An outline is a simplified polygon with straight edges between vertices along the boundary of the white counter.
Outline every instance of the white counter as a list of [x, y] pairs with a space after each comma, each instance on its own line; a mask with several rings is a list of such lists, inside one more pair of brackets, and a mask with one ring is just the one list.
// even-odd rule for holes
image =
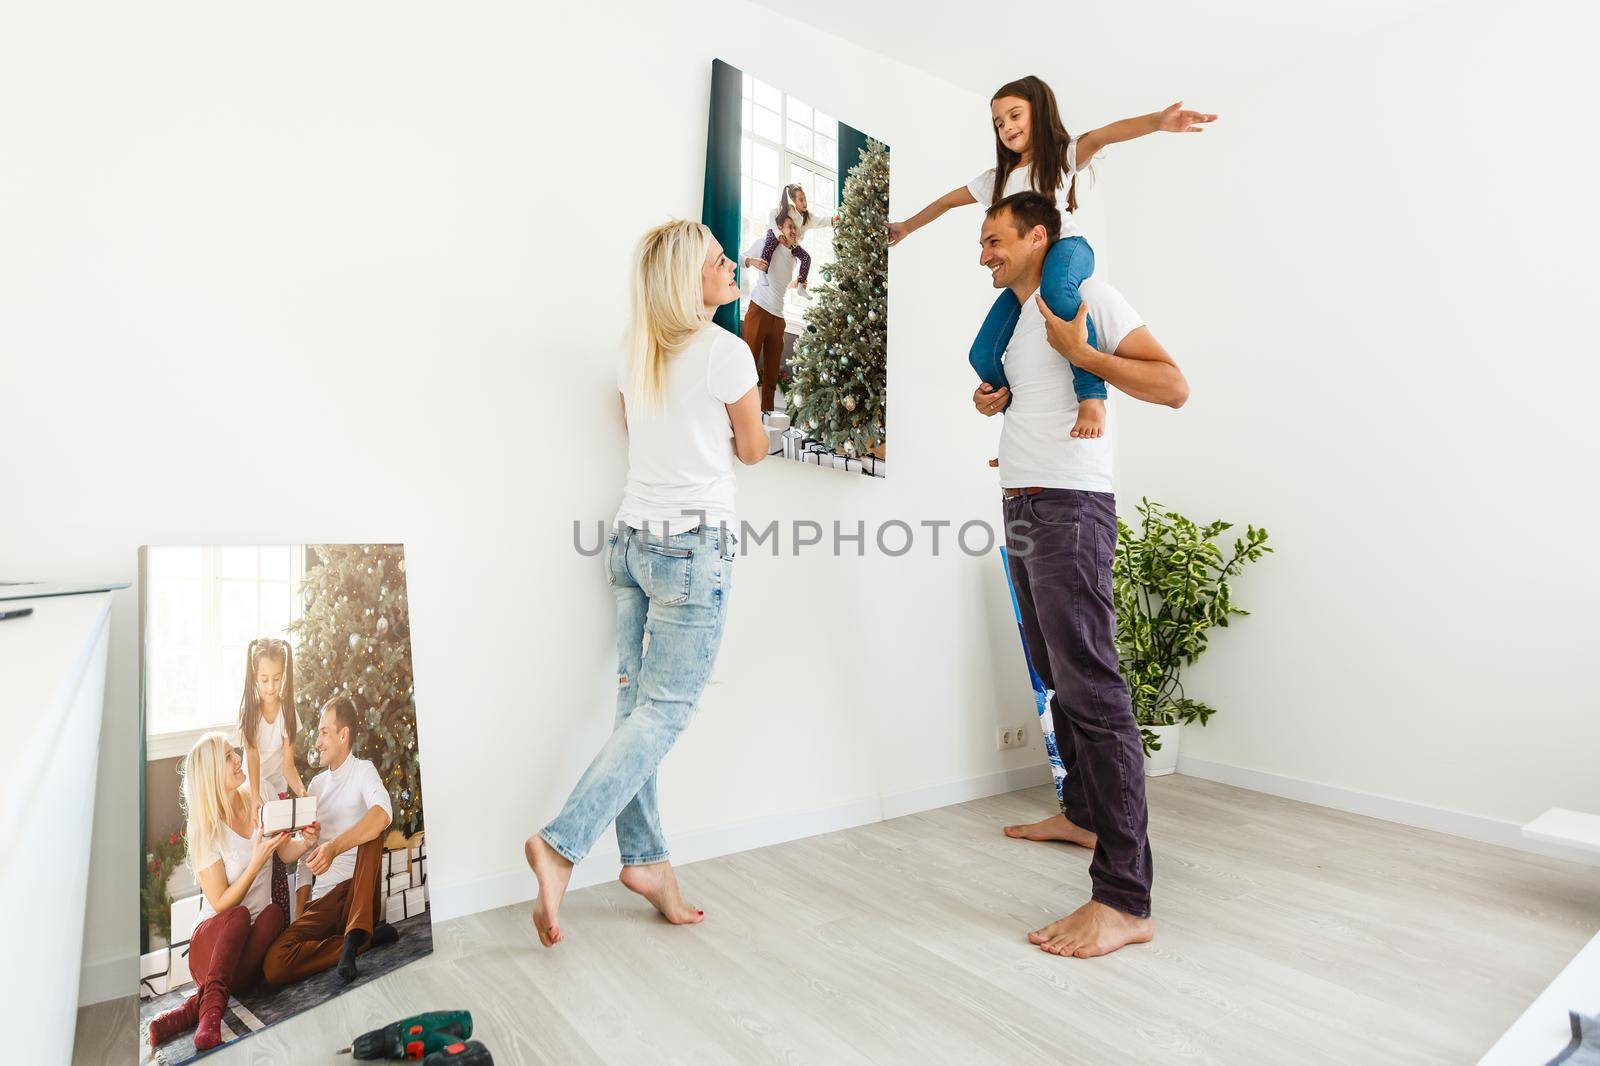
[[0, 602], [0, 612], [32, 607], [31, 616], [0, 621], [0, 856], [0, 909], [7, 966], [28, 979], [8, 981], [0, 1017], [5, 1032], [38, 1034], [28, 1052], [29, 1061], [69, 1063], [75, 1030], [112, 594], [102, 591]]

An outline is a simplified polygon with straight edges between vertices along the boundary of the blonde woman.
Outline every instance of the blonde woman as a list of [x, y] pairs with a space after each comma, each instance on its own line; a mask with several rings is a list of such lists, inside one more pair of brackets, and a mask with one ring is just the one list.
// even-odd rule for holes
[[734, 559], [735, 494], [734, 459], [753, 465], [768, 454], [755, 368], [748, 348], [738, 337], [709, 321], [717, 308], [738, 298], [733, 264], [706, 226], [675, 220], [647, 232], [635, 251], [629, 340], [616, 375], [629, 439], [629, 470], [605, 560], [617, 607], [618, 699], [614, 731], [578, 782], [558, 817], [525, 842], [525, 856], [540, 885], [532, 916], [541, 945], [549, 947], [563, 939], [557, 913], [573, 868], [613, 820], [624, 867], [620, 879], [674, 924], [697, 924], [704, 914], [681, 900], [657, 812], [656, 768], [686, 725], [710, 673], [722, 636]]
[[186, 756], [183, 767], [182, 796], [187, 819], [188, 862], [202, 891], [200, 918], [189, 943], [189, 965], [197, 990], [180, 1006], [151, 1019], [147, 1036], [152, 1049], [193, 1028], [195, 1048], [202, 1052], [221, 1043], [220, 1022], [231, 993], [251, 987], [259, 978], [267, 948], [283, 929], [288, 916], [271, 899], [271, 859], [276, 855], [292, 859], [317, 842], [317, 826], [308, 827], [293, 841], [286, 832], [264, 837], [257, 827], [255, 810], [244, 773], [242, 753], [220, 732], [210, 732], [197, 741]]

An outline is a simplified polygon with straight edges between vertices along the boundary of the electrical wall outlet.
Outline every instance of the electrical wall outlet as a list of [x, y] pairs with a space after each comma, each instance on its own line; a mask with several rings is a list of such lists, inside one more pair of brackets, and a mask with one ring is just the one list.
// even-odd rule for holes
[[1025, 724], [997, 728], [997, 750], [1024, 748], [1028, 746], [1028, 730]]

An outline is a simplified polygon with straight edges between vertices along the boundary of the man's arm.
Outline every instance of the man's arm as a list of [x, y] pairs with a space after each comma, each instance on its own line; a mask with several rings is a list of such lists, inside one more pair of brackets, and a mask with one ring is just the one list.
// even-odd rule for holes
[[1141, 326], [1126, 335], [1112, 354], [1103, 353], [1089, 344], [1087, 337], [1087, 302], [1081, 304], [1078, 314], [1072, 321], [1064, 320], [1050, 311], [1041, 297], [1036, 297], [1037, 304], [1045, 318], [1049, 344], [1074, 365], [1098, 376], [1125, 394], [1145, 402], [1181, 408], [1190, 394], [1187, 381], [1173, 358], [1146, 327]]
[[306, 862], [313, 873], [319, 875], [325, 873], [334, 858], [344, 852], [373, 840], [387, 829], [391, 821], [390, 813], [379, 804], [370, 807], [360, 820], [344, 832], [312, 851]]

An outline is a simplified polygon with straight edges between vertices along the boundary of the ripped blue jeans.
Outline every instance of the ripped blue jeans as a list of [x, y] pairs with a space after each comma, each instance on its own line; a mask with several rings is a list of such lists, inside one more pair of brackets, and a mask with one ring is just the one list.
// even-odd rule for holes
[[574, 863], [582, 859], [613, 820], [623, 865], [643, 865], [667, 860], [668, 854], [657, 806], [657, 767], [687, 725], [710, 674], [722, 639], [736, 538], [731, 532], [708, 526], [666, 537], [622, 525], [608, 536], [607, 573], [617, 603], [618, 696], [614, 730], [572, 791], [561, 812], [539, 833], [550, 846]]

